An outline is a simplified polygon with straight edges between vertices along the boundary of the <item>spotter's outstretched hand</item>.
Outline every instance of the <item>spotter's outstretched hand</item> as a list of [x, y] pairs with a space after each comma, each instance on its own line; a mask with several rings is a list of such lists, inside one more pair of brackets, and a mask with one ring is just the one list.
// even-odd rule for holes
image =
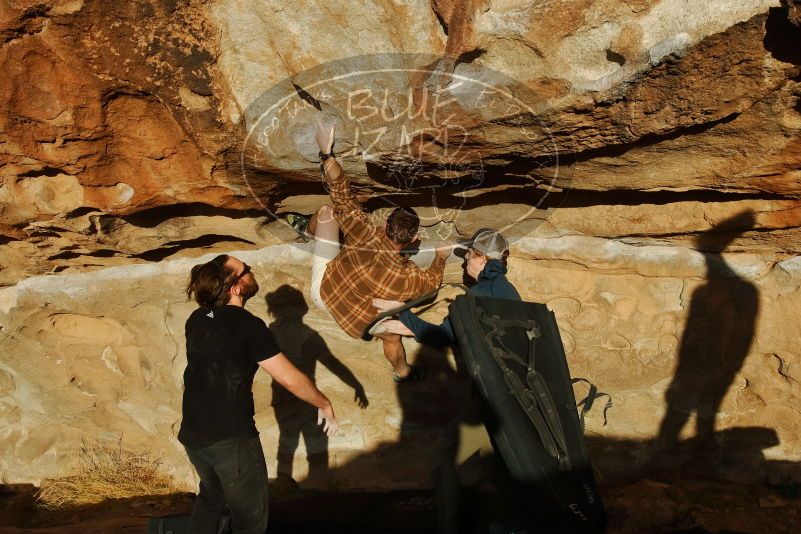
[[332, 437], [338, 432], [339, 428], [332, 406], [330, 404], [325, 408], [318, 409], [318, 419], [317, 424], [319, 425], [323, 424], [323, 430], [327, 436]]
[[378, 298], [373, 298], [372, 301], [373, 306], [380, 312], [386, 312], [403, 306], [405, 302]]
[[452, 243], [444, 242], [438, 242], [435, 248], [436, 255], [446, 260], [451, 254], [453, 250], [454, 246]]
[[386, 329], [386, 332], [408, 337], [414, 337], [414, 333], [399, 320], [391, 319], [392, 320], [387, 320], [382, 323]]

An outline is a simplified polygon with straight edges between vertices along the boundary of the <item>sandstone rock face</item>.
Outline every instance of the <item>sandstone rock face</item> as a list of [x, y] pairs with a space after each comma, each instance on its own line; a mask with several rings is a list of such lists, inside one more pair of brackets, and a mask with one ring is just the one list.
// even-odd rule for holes
[[[790, 201], [798, 195], [799, 67], [795, 3], [761, 0], [698, 3], [675, 0], [593, 3], [577, 0], [542, 3], [467, 1], [349, 3], [311, 2], [289, 9], [280, 2], [197, 1], [120, 3], [62, 0], [34, 3], [19, 1], [5, 4], [0, 15], [2, 35], [0, 127], [3, 133], [0, 228], [3, 268], [0, 283], [11, 284], [26, 275], [165, 257], [198, 242], [221, 249], [242, 241], [225, 232], [199, 234], [189, 224], [168, 231], [170, 237], [147, 247], [129, 247], [105, 233], [109, 225], [139, 235], [142, 215], [152, 227], [179, 217], [228, 216], [269, 217], [278, 206], [294, 209], [288, 198], [325, 193], [319, 179], [311, 130], [317, 112], [299, 98], [292, 82], [322, 97], [321, 80], [368, 70], [371, 76], [326, 86], [325, 113], [339, 120], [341, 138], [338, 148], [347, 169], [366, 196], [382, 197], [390, 193], [422, 207], [433, 203], [410, 188], [409, 175], [420, 188], [439, 188], [438, 197], [466, 193], [452, 178], [478, 178], [468, 193], [493, 193], [493, 198], [552, 209], [556, 204], [514, 194], [547, 184], [572, 193], [586, 190], [648, 192], [658, 205], [678, 200], [708, 201], [697, 193]], [[272, 153], [257, 143], [264, 108], [276, 94], [288, 100]], [[401, 121], [365, 116], [368, 109], [382, 109], [386, 94], [396, 97], [387, 110], [418, 113], [414, 120]], [[473, 101], [480, 80], [511, 90]], [[388, 62], [415, 71], [396, 76], [386, 73]], [[666, 190], [684, 195], [659, 196]]]
[[[336, 151], [376, 223], [397, 203], [413, 205], [422, 217], [426, 243], [468, 234], [485, 225], [501, 228], [513, 242], [510, 277], [527, 300], [545, 302], [556, 313], [573, 374], [589, 377], [616, 400], [605, 427], [599, 412], [588, 415], [588, 438], [596, 465], [608, 483], [655, 475], [641, 485], [648, 495], [668, 495], [662, 523], [684, 512], [684, 498], [657, 480], [659, 472], [692, 469], [731, 481], [780, 483], [799, 479], [798, 379], [801, 270], [801, 27], [797, 0], [706, 1], [662, 0], [520, 2], [516, 0], [382, 0], [370, 3], [215, 0], [44, 0], [12, 0], [0, 5], [0, 452], [0, 481], [33, 482], [70, 473], [82, 438], [155, 452], [175, 478], [194, 485], [193, 473], [176, 439], [184, 362], [183, 323], [192, 309], [180, 291], [191, 264], [223, 251], [234, 251], [257, 269], [264, 290], [248, 307], [272, 324], [285, 351], [331, 395], [342, 417], [343, 434], [325, 443], [305, 410], [262, 375], [256, 384], [257, 419], [272, 473], [289, 471], [306, 485], [328, 488], [405, 487], [428, 483], [423, 456], [467, 392], [450, 354], [444, 357], [409, 341], [410, 358], [431, 366], [431, 378], [414, 388], [395, 388], [378, 345], [354, 342], [339, 331], [329, 316], [307, 305], [309, 255], [277, 217], [288, 211], [310, 212], [326, 200], [311, 128], [320, 115], [338, 125]], [[443, 301], [424, 315], [434, 321], [447, 312]], [[461, 281], [459, 265], [451, 264], [446, 279]], [[362, 410], [353, 396], [370, 401]]]
[[0, 152], [0, 232], [4, 248], [13, 256], [21, 254], [31, 258], [31, 264], [3, 260], [3, 266], [16, 274], [3, 274], [5, 284], [25, 273], [49, 271], [61, 262], [54, 255], [75, 250], [74, 245], [87, 235], [93, 244], [79, 254], [135, 256], [134, 250], [112, 250], [100, 244], [104, 231], [93, 227], [74, 228], [89, 213], [123, 216], [158, 206], [191, 203], [219, 206], [236, 204], [237, 193], [218, 173], [223, 164], [220, 156], [235, 139], [233, 130], [223, 128], [216, 110], [222, 93], [214, 89], [213, 65], [214, 32], [194, 5], [182, 2], [149, 3], [61, 1], [39, 3], [7, 2], [0, 10], [0, 25], [3, 37], [0, 53], [0, 76], [2, 148]]
[[[569, 166], [559, 185], [581, 189], [698, 189], [795, 192], [795, 122], [790, 115], [779, 125], [773, 117], [777, 110], [793, 109], [796, 85], [787, 81], [797, 70], [797, 54], [791, 44], [793, 32], [780, 23], [780, 15], [763, 15], [775, 2], [761, 0], [736, 4], [675, 2], [599, 3], [556, 2], [547, 4], [457, 2], [447, 7], [435, 2], [440, 20], [447, 24], [451, 15], [456, 19], [443, 52], [434, 48], [395, 47], [392, 52], [425, 52], [446, 57], [437, 65], [459, 79], [481, 77], [480, 69], [492, 69], [507, 77], [537, 117], [523, 117], [505, 125], [503, 113], [487, 116], [484, 109], [461, 100], [447, 108], [455, 125], [467, 129], [469, 145], [462, 157], [483, 162], [492, 181], [502, 182], [512, 160], [519, 162], [516, 172], [541, 178], [554, 174], [553, 163], [543, 165], [536, 158], [557, 156]], [[214, 13], [223, 30], [234, 37], [223, 41], [220, 68], [226, 73], [241, 108], [245, 108], [247, 128], [260, 128], [255, 116], [264, 111], [257, 98], [280, 81], [274, 73], [297, 80], [315, 80], [364, 68], [390, 68], [372, 56], [304, 74], [310, 68], [295, 54], [255, 54], [265, 58], [259, 67], [248, 72], [273, 72], [273, 77], [244, 73], [253, 64], [229, 59], [248, 56], [256, 34], [278, 34], [285, 24], [280, 17], [260, 17], [260, 26], [243, 30], [227, 13], [239, 14], [230, 4], [220, 4]], [[281, 123], [280, 129], [294, 131], [280, 140], [280, 158], [267, 158], [255, 167], [306, 174], [313, 150], [297, 144], [310, 142], [299, 126], [311, 123], [314, 110], [308, 107]], [[352, 84], [325, 84], [330, 94], [325, 109], [338, 116], [347, 132], [379, 130], [378, 115], [351, 113]], [[386, 134], [368, 144], [372, 156], [386, 165], [404, 142], [403, 135], [391, 135], [399, 127], [394, 120]], [[330, 61], [347, 56], [341, 51], [355, 36], [332, 48], [326, 41], [317, 57]], [[361, 109], [380, 109], [385, 94], [377, 89], [358, 101]], [[731, 141], [758, 132], [760, 142], [747, 147]], [[425, 68], [433, 59], [409, 57], [407, 68]], [[443, 161], [444, 151], [433, 148], [424, 161]], [[362, 160], [347, 169], [363, 179], [364, 166]], [[719, 148], [736, 144], [743, 153], [727, 153]], [[411, 41], [427, 44], [432, 40], [426, 32]], [[348, 20], [361, 20], [365, 14], [345, 11]], [[366, 53], [358, 44], [347, 47], [353, 55]], [[424, 107], [425, 94], [415, 94], [415, 104]], [[376, 89], [393, 83], [386, 73], [384, 83], [374, 82]], [[736, 185], [720, 183], [720, 175], [729, 176]], [[400, 85], [412, 87], [419, 81], [411, 77]], [[292, 49], [308, 50], [298, 38]], [[370, 52], [384, 52], [387, 48], [377, 44]], [[615, 156], [615, 165], [607, 166], [607, 156]], [[422, 126], [414, 121], [408, 130], [415, 131]]]
[[[517, 241], [510, 265], [510, 278], [527, 300], [544, 302], [555, 312], [573, 375], [589, 377], [615, 399], [606, 426], [600, 411], [589, 412], [587, 425], [594, 461], [606, 481], [629, 480], [650, 468], [674, 469], [688, 462], [686, 450], [710, 421], [720, 450], [704, 445], [715, 475], [731, 481], [779, 483], [796, 478], [800, 436], [795, 407], [799, 401], [797, 345], [801, 278], [798, 261], [753, 254], [703, 254], [682, 246], [634, 246], [590, 236], [542, 236]], [[175, 477], [193, 486], [192, 470], [175, 438], [180, 420], [181, 377], [185, 363], [183, 323], [193, 308], [180, 291], [194, 259], [143, 266], [114, 267], [93, 273], [31, 278], [3, 292], [3, 359], [0, 377], [4, 424], [0, 469], [6, 482], [37, 481], [69, 472], [83, 438], [156, 453]], [[428, 484], [425, 463], [407, 459], [423, 458], [438, 432], [468, 394], [465, 379], [454, 375], [454, 359], [407, 341], [409, 358], [432, 367], [431, 379], [412, 388], [394, 386], [378, 343], [354, 342], [339, 330], [328, 314], [308, 305], [309, 247], [279, 245], [236, 254], [254, 267], [263, 290], [248, 306], [271, 325], [284, 351], [331, 396], [341, 419], [343, 433], [326, 442], [314, 426], [313, 415], [261, 372], [254, 387], [257, 417], [271, 473], [288, 472], [309, 486], [356, 488], [414, 487]], [[441, 319], [457, 289], [444, 289], [440, 303], [423, 316], [431, 321]], [[719, 406], [702, 398], [684, 403], [673, 398], [694, 399], [699, 390], [710, 391], [718, 379]], [[457, 282], [462, 278], [459, 264], [451, 263], [445, 281]], [[358, 391], [368, 404], [363, 410], [353, 398]]]

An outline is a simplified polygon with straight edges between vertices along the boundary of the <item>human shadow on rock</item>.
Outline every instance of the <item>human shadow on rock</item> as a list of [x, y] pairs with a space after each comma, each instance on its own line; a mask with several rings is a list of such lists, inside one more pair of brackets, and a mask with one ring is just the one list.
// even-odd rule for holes
[[[454, 371], [447, 360], [447, 352], [421, 344], [419, 348], [408, 361], [427, 369], [428, 376], [421, 383], [397, 384], [398, 403], [401, 409], [400, 432], [400, 442], [414, 440], [421, 433], [431, 433], [432, 429], [439, 429], [444, 427], [459, 409], [465, 400], [468, 387], [466, 372]], [[458, 366], [460, 361], [458, 356], [456, 360]]]
[[738, 235], [754, 225], [754, 214], [746, 210], [696, 238], [696, 248], [703, 253], [706, 264], [706, 283], [696, 288], [692, 294], [686, 325], [679, 348], [678, 363], [673, 379], [666, 393], [666, 413], [661, 423], [655, 446], [661, 449], [670, 448], [679, 442], [679, 434], [692, 415], [696, 416], [696, 444], [709, 446], [715, 432], [715, 420], [724, 397], [744, 364], [753, 340], [759, 307], [757, 287], [738, 275], [721, 256]]
[[430, 451], [443, 429], [460, 409], [469, 396], [469, 378], [456, 373], [448, 362], [446, 354], [437, 349], [421, 346], [418, 351], [408, 353], [408, 362], [427, 369], [427, 376], [421, 381], [396, 384], [392, 381], [390, 365], [386, 364], [386, 372], [378, 377], [383, 383], [376, 385], [385, 389], [381, 397], [395, 395], [398, 408], [382, 419], [375, 419], [372, 424], [384, 426], [380, 429], [373, 428], [371, 432], [394, 437], [370, 445], [369, 451], [338, 464], [334, 477], [338, 485], [362, 487], [366, 490], [395, 490], [405, 488], [424, 488], [430, 486]]
[[[356, 402], [363, 409], [368, 406], [368, 399], [363, 386], [354, 374], [334, 356], [319, 333], [304, 323], [303, 318], [308, 311], [308, 306], [300, 290], [288, 285], [283, 285], [265, 296], [268, 311], [274, 319], [269, 326], [282, 352], [298, 369], [314, 381], [318, 362], [353, 389]], [[317, 424], [317, 409], [298, 398], [273, 379], [272, 384], [272, 402], [279, 431], [277, 474], [293, 477], [293, 459], [302, 435], [306, 449], [309, 465], [307, 481], [325, 485], [329, 475], [328, 437]]]

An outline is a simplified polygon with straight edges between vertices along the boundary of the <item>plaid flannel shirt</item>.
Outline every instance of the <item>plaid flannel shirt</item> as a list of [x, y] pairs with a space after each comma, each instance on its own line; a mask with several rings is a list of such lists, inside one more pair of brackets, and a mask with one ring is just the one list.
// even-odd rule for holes
[[433, 291], [439, 287], [442, 282], [445, 260], [438, 255], [427, 269], [421, 269], [413, 262], [395, 251], [384, 229], [372, 225], [351, 192], [348, 179], [342, 170], [337, 178], [327, 175], [335, 218], [345, 236], [345, 242], [341, 251], [327, 266], [321, 285], [321, 297], [337, 323], [348, 335], [358, 339], [379, 312], [372, 306], [372, 298], [378, 298], [406, 301]]

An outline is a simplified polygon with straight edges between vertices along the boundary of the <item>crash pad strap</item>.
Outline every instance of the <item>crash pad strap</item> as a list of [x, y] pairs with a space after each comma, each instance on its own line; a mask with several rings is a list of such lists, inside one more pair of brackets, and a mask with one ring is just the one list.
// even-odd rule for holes
[[[570, 470], [570, 462], [567, 451], [567, 444], [561, 421], [550, 392], [542, 376], [536, 369], [536, 339], [541, 336], [541, 329], [535, 320], [505, 319], [486, 313], [481, 306], [476, 306], [475, 311], [480, 322], [492, 329], [484, 335], [491, 353], [503, 372], [504, 378], [512, 393], [520, 404], [536, 429], [548, 454], [558, 461], [559, 469]], [[502, 338], [507, 329], [512, 327], [524, 328], [528, 339], [528, 353], [525, 360], [505, 345]], [[527, 367], [526, 387], [521, 379], [506, 365], [505, 360], [512, 360]]]
[[585, 426], [585, 414], [590, 411], [594, 404], [595, 400], [601, 397], [607, 397], [607, 401], [603, 410], [603, 415], [604, 421], [603, 426], [607, 426], [607, 412], [613, 405], [612, 397], [608, 393], [600, 392], [598, 391], [597, 387], [588, 380], [584, 378], [573, 378], [571, 381], [572, 384], [583, 382], [589, 385], [589, 391], [587, 395], [584, 399], [577, 403], [577, 407], [581, 408], [579, 419], [583, 433]]

